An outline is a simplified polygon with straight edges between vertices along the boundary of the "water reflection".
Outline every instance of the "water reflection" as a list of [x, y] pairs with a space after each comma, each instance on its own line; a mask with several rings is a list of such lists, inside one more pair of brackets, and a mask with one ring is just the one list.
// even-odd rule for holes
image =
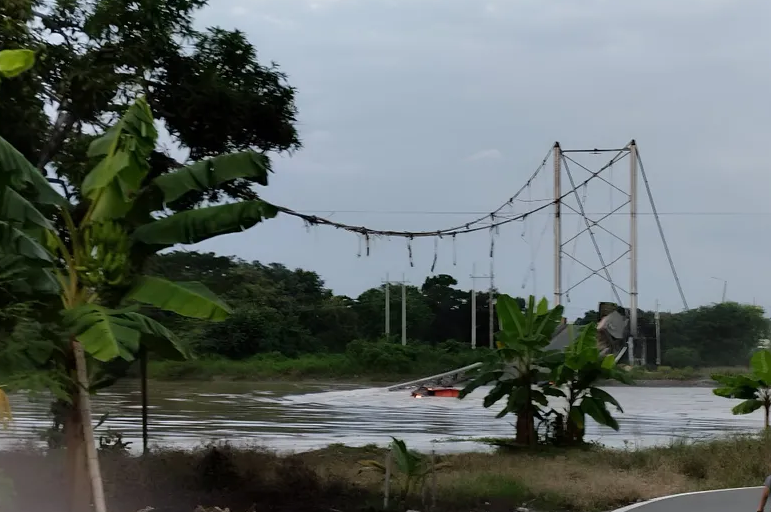
[[[408, 392], [389, 392], [379, 388], [359, 389], [343, 386], [282, 383], [259, 384], [243, 383], [152, 383], [150, 400], [151, 444], [189, 447], [215, 440], [264, 446], [281, 451], [299, 451], [319, 448], [335, 442], [356, 445], [388, 442], [391, 435], [401, 437], [417, 449], [447, 452], [483, 449], [481, 445], [459, 440], [511, 435], [513, 418], [495, 419], [498, 408], [484, 409], [481, 402], [487, 390], [481, 389], [462, 401], [450, 398], [413, 399]], [[713, 395], [710, 388], [614, 387], [609, 390], [626, 409], [621, 417], [619, 433], [589, 423], [587, 437], [612, 447], [641, 446], [667, 443], [678, 437], [697, 439], [732, 432], [750, 432], [762, 428], [762, 415], [734, 416], [730, 412], [733, 402]], [[109, 412], [109, 417], [96, 434], [109, 428], [121, 432], [137, 449], [141, 444], [140, 395], [135, 382], [124, 382], [93, 399], [96, 417]], [[48, 426], [48, 401], [43, 399], [31, 402], [18, 394], [11, 399], [15, 420], [10, 430], [0, 432], [0, 448], [22, 440], [36, 439], [39, 431]]]

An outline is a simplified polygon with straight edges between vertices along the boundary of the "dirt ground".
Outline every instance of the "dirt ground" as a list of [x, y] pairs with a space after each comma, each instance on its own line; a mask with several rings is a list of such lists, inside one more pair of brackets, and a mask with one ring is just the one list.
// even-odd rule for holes
[[[435, 499], [436, 510], [444, 512], [510, 512], [524, 506], [532, 510], [590, 512], [604, 511], [658, 496], [696, 490], [759, 485], [768, 471], [766, 461], [771, 460], [771, 443], [768, 437], [737, 437], [706, 443], [679, 443], [666, 447], [642, 450], [608, 450], [596, 447], [568, 450], [507, 451], [492, 454], [470, 453], [439, 457], [437, 464], [446, 467], [427, 480], [424, 494], [412, 493], [406, 503], [396, 503], [392, 510], [428, 510]], [[192, 512], [199, 506], [229, 508], [231, 512], [366, 512], [382, 510], [383, 475], [362, 469], [362, 460], [385, 460], [385, 451], [375, 447], [351, 448], [340, 446], [284, 457], [257, 449], [236, 449], [226, 446], [211, 446], [192, 451], [158, 450], [143, 458], [107, 453], [100, 458], [110, 512], [134, 512], [150, 506], [157, 512]], [[20, 511], [53, 512], [65, 511], [64, 453], [27, 450], [0, 452], [0, 510]], [[391, 497], [399, 496], [403, 480], [396, 472]]]

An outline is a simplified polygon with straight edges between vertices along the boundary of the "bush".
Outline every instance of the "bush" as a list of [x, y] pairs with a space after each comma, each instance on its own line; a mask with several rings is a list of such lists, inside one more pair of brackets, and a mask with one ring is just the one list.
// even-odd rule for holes
[[664, 354], [664, 361], [669, 365], [675, 368], [698, 367], [701, 365], [701, 357], [698, 351], [692, 348], [686, 347], [676, 347], [666, 351]]

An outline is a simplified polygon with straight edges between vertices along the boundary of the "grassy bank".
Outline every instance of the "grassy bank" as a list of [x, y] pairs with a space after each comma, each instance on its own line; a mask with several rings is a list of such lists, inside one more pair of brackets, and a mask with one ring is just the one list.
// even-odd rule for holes
[[[400, 350], [404, 347], [399, 346], [396, 353], [379, 353], [372, 357], [356, 357], [349, 353], [337, 354], [313, 354], [291, 358], [277, 354], [266, 354], [239, 361], [224, 359], [200, 359], [188, 361], [152, 361], [149, 366], [149, 377], [159, 380], [244, 380], [258, 381], [284, 379], [288, 380], [321, 379], [335, 381], [376, 382], [392, 382], [431, 375], [461, 367], [479, 361], [482, 354], [469, 351], [452, 352], [422, 348]], [[676, 369], [662, 366], [657, 370], [632, 369], [633, 377], [638, 382], [656, 381], [681, 382], [685, 383], [711, 379], [712, 373], [747, 371], [741, 368], [694, 368]]]
[[644, 381], [664, 381], [681, 382], [707, 381], [711, 380], [711, 376], [716, 373], [725, 374], [747, 373], [750, 369], [746, 367], [728, 367], [682, 368], [674, 368], [666, 366], [661, 366], [656, 369], [646, 369], [637, 367], [632, 370], [632, 375], [635, 380]]
[[209, 380], [220, 379], [257, 381], [283, 379], [291, 380], [314, 379], [366, 382], [379, 382], [405, 380], [439, 373], [471, 364], [480, 360], [485, 351], [474, 352], [460, 349], [454, 344], [443, 344], [435, 348], [423, 345], [403, 346], [397, 344], [370, 343], [359, 346], [352, 344], [346, 353], [310, 354], [292, 358], [276, 353], [262, 354], [245, 360], [237, 360], [205, 358], [186, 361], [151, 361], [148, 368], [150, 378], [161, 380]]
[[[523, 505], [539, 510], [570, 510], [578, 512], [599, 512], [658, 496], [695, 490], [760, 485], [768, 472], [767, 461], [771, 456], [769, 439], [737, 437], [707, 443], [678, 444], [662, 448], [628, 451], [616, 451], [597, 448], [560, 451], [473, 453], [441, 457], [450, 466], [436, 475], [437, 510], [448, 512], [492, 511], [509, 512]], [[229, 507], [233, 512], [252, 510], [307, 512], [337, 510], [354, 511], [377, 510], [382, 502], [382, 476], [359, 468], [358, 462], [364, 459], [383, 459], [384, 451], [375, 447], [355, 448], [335, 446], [284, 458], [260, 450], [236, 450], [225, 447], [200, 449], [192, 452], [160, 450], [144, 459], [106, 454], [101, 458], [110, 511], [133, 512], [150, 505], [163, 512], [192, 512], [197, 505]], [[59, 453], [47, 455], [30, 451], [0, 452], [0, 466], [14, 485], [16, 510], [59, 511], [61, 507], [63, 462]], [[417, 493], [407, 503], [421, 510]]]

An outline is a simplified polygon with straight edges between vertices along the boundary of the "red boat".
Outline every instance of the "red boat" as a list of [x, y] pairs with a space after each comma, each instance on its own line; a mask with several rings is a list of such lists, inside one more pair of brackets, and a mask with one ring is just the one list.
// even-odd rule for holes
[[412, 392], [412, 397], [416, 398], [429, 397], [449, 397], [458, 398], [460, 393], [460, 389], [450, 388], [434, 388], [422, 387]]

